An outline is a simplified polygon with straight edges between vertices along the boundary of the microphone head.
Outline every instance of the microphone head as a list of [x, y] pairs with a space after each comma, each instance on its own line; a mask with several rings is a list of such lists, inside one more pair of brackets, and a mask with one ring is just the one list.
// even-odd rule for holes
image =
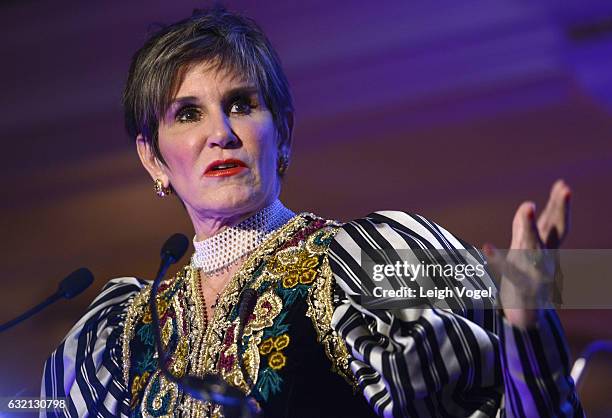
[[238, 309], [239, 313], [239, 319], [238, 338], [241, 338], [247, 321], [249, 316], [252, 314], [256, 304], [258, 295], [256, 290], [249, 288], [242, 290], [240, 297]]
[[82, 292], [92, 284], [94, 279], [93, 275], [89, 269], [85, 268], [80, 268], [69, 275], [60, 282], [58, 292], [61, 296], [67, 299], [70, 299], [76, 296]]
[[172, 264], [176, 262], [183, 257], [189, 246], [189, 242], [188, 238], [184, 234], [176, 233], [167, 240], [162, 247], [161, 251], [161, 255], [162, 259], [168, 260]]

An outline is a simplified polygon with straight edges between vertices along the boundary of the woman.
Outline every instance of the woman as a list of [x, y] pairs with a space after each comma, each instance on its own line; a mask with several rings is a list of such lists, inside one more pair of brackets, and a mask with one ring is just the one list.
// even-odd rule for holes
[[[426, 249], [429, 255], [448, 251], [457, 263], [479, 263], [479, 253], [436, 224], [420, 216], [397, 212], [379, 212], [343, 225], [308, 213], [294, 214], [278, 200], [282, 177], [288, 167], [293, 123], [291, 95], [277, 55], [255, 22], [217, 8], [168, 26], [153, 36], [134, 57], [124, 95], [126, 125], [160, 198], [174, 193], [182, 202], [195, 228], [194, 255], [180, 273], [162, 283], [157, 301], [162, 345], [170, 359], [166, 366], [174, 376], [216, 374], [252, 398], [253, 404], [269, 417], [474, 416], [571, 416], [583, 414], [568, 372], [568, 357], [560, 325], [554, 310], [525, 308], [544, 286], [537, 279], [541, 269], [530, 275], [528, 290], [507, 279], [502, 282], [503, 311], [492, 308], [490, 299], [452, 301], [450, 309], [435, 308], [433, 300], [410, 308], [369, 310], [362, 301], [362, 287], [369, 274], [358, 261], [361, 252], [398, 248]], [[68, 416], [223, 416], [223, 406], [196, 400], [162, 374], [157, 359], [150, 304], [150, 283], [133, 277], [111, 280], [45, 365], [42, 397], [68, 397]], [[561, 239], [566, 231], [569, 189], [562, 181], [554, 185], [548, 206], [536, 223], [532, 204], [521, 204], [514, 219], [512, 248], [535, 250], [556, 233]], [[252, 289], [256, 295], [252, 313], [241, 323], [239, 304], [245, 289]], [[482, 290], [493, 285], [488, 274], [465, 285]], [[495, 266], [504, 262], [491, 247], [487, 252]], [[435, 256], [425, 261], [439, 263]]]

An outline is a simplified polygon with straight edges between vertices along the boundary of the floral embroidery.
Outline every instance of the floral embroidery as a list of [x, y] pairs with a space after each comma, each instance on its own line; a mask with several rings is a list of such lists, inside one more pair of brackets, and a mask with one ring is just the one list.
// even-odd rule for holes
[[[164, 416], [173, 410], [178, 400], [178, 391], [174, 384], [164, 379], [159, 373], [156, 355], [155, 338], [151, 312], [149, 306], [150, 286], [147, 286], [133, 301], [128, 311], [123, 338], [124, 377], [131, 391], [130, 408], [130, 417], [137, 418], [144, 416]], [[184, 335], [186, 331], [183, 313], [185, 300], [183, 296], [175, 297], [178, 292], [184, 290], [184, 276], [179, 275], [161, 284], [157, 300], [162, 342], [171, 359], [167, 366], [170, 373], [178, 377], [184, 376], [187, 368], [189, 349], [188, 337]]]
[[289, 335], [285, 334], [282, 335], [274, 339], [274, 347], [279, 351], [283, 349], [289, 345], [290, 339]]
[[[247, 385], [247, 381], [256, 381], [260, 365], [260, 358], [258, 345], [263, 338], [264, 330], [272, 326], [283, 309], [283, 303], [280, 297], [276, 295], [272, 288], [268, 288], [265, 292], [259, 295], [255, 303], [253, 314], [246, 320], [241, 340], [239, 342], [235, 330], [239, 323], [240, 319], [236, 314], [231, 324], [225, 332], [222, 349], [219, 354], [217, 368], [224, 379], [231, 384], [240, 388], [247, 393], [251, 388]], [[242, 355], [242, 360], [248, 379], [243, 376], [242, 369], [237, 361], [240, 354]]]
[[[261, 276], [268, 279], [268, 284], [276, 277], [276, 293], [283, 299], [283, 310], [274, 320], [273, 325], [265, 330], [262, 341], [259, 345], [259, 353], [267, 359], [267, 366], [261, 368], [253, 394], [259, 400], [267, 401], [270, 396], [278, 393], [281, 389], [283, 381], [282, 377], [279, 373], [287, 364], [288, 360], [287, 355], [282, 351], [289, 346], [290, 342], [288, 315], [290, 308], [298, 299], [303, 300], [308, 296], [310, 287], [318, 277], [322, 259], [335, 230], [330, 228], [317, 230], [313, 230], [308, 227], [308, 234], [304, 234], [305, 241], [292, 241], [295, 246], [286, 246], [275, 254], [266, 264]], [[321, 228], [322, 224], [315, 227]]]
[[298, 284], [299, 280], [298, 276], [295, 274], [289, 274], [283, 278], [282, 282], [284, 287], [288, 288], [292, 288], [296, 286]]
[[259, 346], [260, 354], [264, 355], [269, 354], [274, 346], [273, 339], [274, 338], [267, 338], [267, 339], [263, 341], [261, 345]]
[[280, 391], [283, 381], [282, 377], [277, 373], [287, 364], [287, 358], [281, 350], [288, 346], [290, 342], [290, 338], [287, 333], [290, 326], [285, 322], [288, 312], [286, 311], [278, 315], [275, 320], [273, 325], [267, 329], [264, 334], [265, 339], [259, 346], [259, 352], [263, 355], [269, 354], [267, 358], [267, 367], [263, 368], [259, 373], [255, 389], [253, 393], [255, 397], [264, 401], [268, 400], [270, 395], [274, 395]]
[[154, 339], [153, 328], [151, 323], [144, 325], [138, 329], [137, 333], [136, 333], [143, 343], [148, 346], [152, 346], [153, 345], [155, 340]]
[[141, 375], [136, 375], [132, 383], [131, 392], [132, 397], [131, 398], [130, 406], [133, 408], [138, 400], [138, 395], [145, 387], [148, 378], [149, 378], [150, 374], [147, 370]]
[[[277, 337], [271, 337], [264, 340], [259, 347], [260, 354], [265, 355], [272, 353], [268, 358], [268, 363], [273, 370], [278, 370], [284, 367], [286, 363], [286, 356], [280, 351], [288, 346], [290, 342], [290, 338], [288, 334], [283, 334]], [[272, 352], [273, 348], [276, 351]]]
[[148, 371], [153, 371], [157, 365], [157, 361], [153, 356], [153, 350], [150, 348], [145, 351], [145, 352], [141, 359], [136, 363], [136, 369], [138, 373], [143, 374]]
[[267, 400], [272, 394], [280, 392], [281, 389], [282, 379], [278, 373], [271, 368], [266, 368], [260, 373], [258, 377], [257, 388], [259, 394], [261, 398]]
[[286, 358], [282, 352], [278, 351], [271, 354], [268, 359], [268, 363], [272, 369], [277, 370], [279, 370], [285, 366], [286, 362]]
[[[284, 375], [291, 365], [293, 350], [300, 350], [294, 345], [297, 337], [290, 332], [296, 310], [308, 309], [313, 324], [320, 322], [318, 312], [311, 304], [314, 299], [312, 291], [318, 285], [328, 246], [338, 225], [306, 213], [297, 217], [276, 233], [252, 255], [228, 285], [207, 328], [201, 320], [202, 306], [199, 298], [198, 271], [187, 267], [172, 279], [164, 282], [160, 288], [158, 303], [162, 340], [171, 360], [168, 365], [170, 372], [177, 377], [184, 376], [188, 368], [190, 374], [219, 374], [230, 384], [251, 395], [259, 402], [265, 402], [282, 391]], [[148, 307], [149, 286], [134, 301], [128, 313], [123, 348], [129, 375], [126, 379], [132, 392], [131, 416], [174, 416], [181, 410], [191, 417], [210, 416], [222, 416], [221, 408], [195, 400], [161, 375], [157, 369], [151, 314]], [[242, 335], [238, 338], [239, 321], [238, 308], [242, 289], [250, 288], [258, 292], [253, 313], [246, 321]], [[328, 339], [323, 337], [321, 341], [327, 349]], [[242, 358], [243, 368], [238, 363], [238, 358]], [[243, 377], [243, 369], [249, 378]]]
[[152, 376], [144, 391], [140, 411], [143, 416], [165, 417], [169, 418], [175, 415], [172, 412], [177, 401], [179, 394], [177, 386], [169, 381], [162, 375], [160, 371], [156, 371]]
[[311, 254], [304, 249], [289, 248], [282, 251], [273, 259], [268, 268], [272, 273], [281, 275], [283, 288], [293, 288], [299, 284], [308, 285], [312, 283], [317, 276], [317, 268], [319, 265], [319, 257]]

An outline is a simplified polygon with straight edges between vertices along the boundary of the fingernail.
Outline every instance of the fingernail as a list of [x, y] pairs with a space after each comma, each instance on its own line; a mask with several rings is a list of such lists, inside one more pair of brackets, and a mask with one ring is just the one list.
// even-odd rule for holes
[[533, 203], [532, 202], [530, 211], [528, 212], [528, 216], [530, 220], [534, 220], [535, 219], [536, 205], [537, 204]]

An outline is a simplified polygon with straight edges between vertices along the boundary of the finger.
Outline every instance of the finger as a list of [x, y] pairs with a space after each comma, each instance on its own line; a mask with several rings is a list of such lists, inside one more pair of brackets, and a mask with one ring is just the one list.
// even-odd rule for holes
[[487, 263], [487, 268], [491, 274], [493, 278], [499, 284], [504, 270], [505, 258], [501, 252], [493, 245], [489, 243], [485, 243], [482, 248], [483, 254], [485, 255]]
[[482, 247], [482, 252], [485, 256], [487, 263], [488, 268], [494, 273], [495, 278], [501, 278], [501, 274], [504, 269], [505, 258], [502, 254], [494, 245], [489, 243], [485, 243]]
[[512, 227], [512, 239], [510, 247], [512, 249], [536, 249], [541, 247], [542, 245], [535, 220], [535, 203], [530, 201], [526, 201], [519, 206], [514, 217]]
[[487, 261], [488, 270], [499, 285], [502, 279], [506, 279], [513, 283], [519, 289], [531, 293], [535, 285], [543, 280], [542, 275], [533, 263], [529, 260], [525, 251], [509, 251], [507, 255], [497, 249], [490, 242], [483, 245], [483, 252], [486, 257]]
[[563, 180], [557, 180], [552, 187], [548, 202], [544, 210], [538, 219], [537, 223], [539, 234], [547, 248], [555, 249], [558, 248], [569, 230], [569, 223], [571, 190]]

